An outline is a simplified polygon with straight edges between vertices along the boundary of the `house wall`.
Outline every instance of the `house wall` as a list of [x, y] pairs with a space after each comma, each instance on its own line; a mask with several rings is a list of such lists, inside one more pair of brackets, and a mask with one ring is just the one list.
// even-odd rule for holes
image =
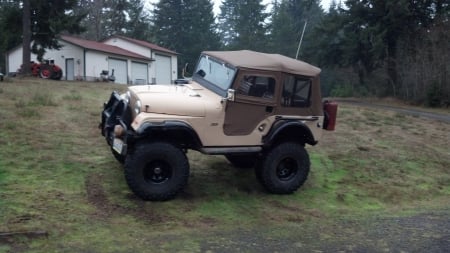
[[147, 57], [151, 58], [151, 49], [137, 44], [132, 43], [126, 40], [124, 40], [120, 38], [110, 38], [103, 42], [106, 44], [116, 46], [127, 50], [141, 55]]
[[83, 79], [84, 75], [84, 50], [80, 47], [74, 45], [63, 41], [59, 41], [62, 46], [61, 50], [47, 50], [46, 54], [44, 55], [44, 59], [53, 59], [56, 65], [62, 68], [63, 72], [63, 79], [66, 79], [66, 59], [74, 59], [74, 73], [75, 79], [79, 80]]
[[[83, 49], [68, 43], [60, 42], [63, 47], [59, 50], [48, 50], [43, 57], [45, 59], [53, 59], [55, 64], [62, 68], [63, 72], [63, 79], [65, 79], [66, 65], [66, 59], [73, 58], [75, 63], [74, 70], [74, 74], [77, 79], [82, 79], [83, 75], [84, 62], [83, 55]], [[17, 72], [17, 71], [22, 63], [22, 57], [23, 51], [22, 47], [18, 47], [8, 53], [8, 72]], [[37, 62], [37, 55], [31, 54], [30, 60]]]
[[[166, 56], [171, 57], [171, 74], [170, 79], [172, 83], [178, 78], [177, 56], [173, 55], [163, 52], [156, 51], [149, 48], [138, 45], [124, 39], [118, 38], [113, 37], [103, 42], [106, 44], [113, 45], [144, 56], [154, 59], [156, 59], [155, 54], [163, 55]], [[151, 83], [155, 82], [157, 75], [155, 66], [158, 62], [152, 62], [149, 64], [148, 77], [148, 82]], [[131, 75], [131, 72], [128, 73]]]
[[[8, 59], [6, 68], [6, 73], [13, 73], [17, 72], [20, 67], [22, 63], [22, 60], [23, 50], [21, 46], [19, 47], [17, 47], [9, 52], [8, 55]], [[33, 61], [37, 61], [37, 56], [33, 54], [32, 53], [30, 60]]]

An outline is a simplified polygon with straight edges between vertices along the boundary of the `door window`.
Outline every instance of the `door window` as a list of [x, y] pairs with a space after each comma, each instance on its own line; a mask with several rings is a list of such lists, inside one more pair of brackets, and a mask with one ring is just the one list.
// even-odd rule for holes
[[276, 82], [274, 78], [269, 76], [249, 75], [243, 75], [240, 81], [240, 84], [237, 90], [237, 94], [254, 97], [258, 97], [266, 99], [273, 99], [275, 90], [275, 84]]

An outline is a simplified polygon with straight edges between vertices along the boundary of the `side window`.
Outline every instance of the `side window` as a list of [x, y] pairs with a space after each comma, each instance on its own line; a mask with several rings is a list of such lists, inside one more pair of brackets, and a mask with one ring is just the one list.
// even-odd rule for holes
[[267, 76], [251, 75], [245, 75], [240, 79], [240, 84], [237, 90], [237, 93], [243, 95], [255, 97], [260, 97], [266, 99], [272, 99], [274, 95], [275, 90], [275, 86], [276, 80], [272, 77]]
[[308, 107], [310, 104], [311, 79], [303, 77], [298, 76], [288, 75], [285, 79], [283, 85], [283, 94], [282, 105], [286, 107]]

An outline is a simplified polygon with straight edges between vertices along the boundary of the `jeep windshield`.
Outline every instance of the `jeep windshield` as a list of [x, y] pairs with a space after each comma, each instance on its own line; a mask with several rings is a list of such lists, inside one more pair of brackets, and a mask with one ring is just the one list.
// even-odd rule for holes
[[203, 86], [211, 90], [220, 95], [226, 97], [227, 91], [230, 87], [235, 77], [236, 69], [230, 65], [224, 62], [218, 60], [207, 55], [201, 55], [194, 74], [193, 79], [199, 83]]

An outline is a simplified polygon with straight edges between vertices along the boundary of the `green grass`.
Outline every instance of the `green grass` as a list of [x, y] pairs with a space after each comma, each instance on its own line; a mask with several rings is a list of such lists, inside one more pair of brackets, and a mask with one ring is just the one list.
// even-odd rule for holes
[[[164, 202], [143, 202], [131, 193], [125, 182], [121, 165], [115, 161], [97, 127], [103, 102], [108, 99], [112, 90], [125, 90], [124, 86], [99, 83], [67, 82], [49, 82], [36, 79], [16, 79], [2, 84], [0, 95], [0, 231], [47, 231], [48, 237], [16, 236], [7, 240], [0, 239], [0, 252], [146, 252], [150, 249], [155, 252], [203, 252], [206, 241], [217, 244], [231, 244], [227, 235], [239, 229], [249, 234], [264, 227], [264, 236], [275, 238], [291, 234], [289, 228], [303, 227], [314, 230], [313, 224], [324, 224], [344, 216], [362, 216], [382, 213], [419, 211], [428, 208], [445, 208], [449, 206], [450, 186], [448, 139], [449, 125], [381, 111], [345, 106], [339, 107], [337, 131], [327, 133], [317, 146], [307, 147], [312, 163], [310, 175], [304, 186], [294, 194], [281, 196], [266, 193], [256, 180], [252, 170], [241, 170], [234, 168], [221, 156], [207, 156], [189, 151], [188, 156], [192, 167], [188, 187], [175, 200]], [[277, 233], [270, 232], [272, 227]], [[403, 122], [395, 123], [400, 118]]]

